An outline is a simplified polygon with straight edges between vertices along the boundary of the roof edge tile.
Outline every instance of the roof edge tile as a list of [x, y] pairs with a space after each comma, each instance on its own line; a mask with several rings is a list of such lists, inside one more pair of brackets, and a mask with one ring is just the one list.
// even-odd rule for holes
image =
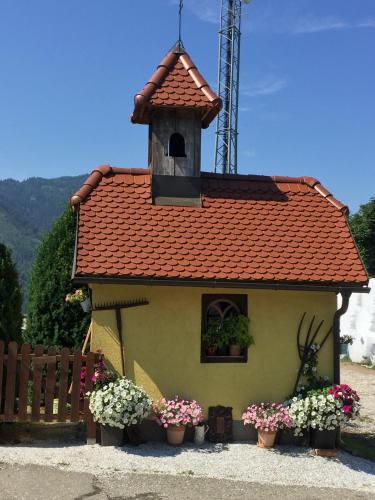
[[70, 199], [70, 203], [73, 208], [78, 205], [86, 199], [91, 193], [99, 184], [101, 182], [102, 178], [114, 174], [129, 174], [134, 176], [139, 175], [146, 175], [150, 173], [149, 169], [137, 168], [126, 168], [112, 167], [109, 165], [102, 165], [95, 168], [91, 173], [84, 183], [74, 195]]

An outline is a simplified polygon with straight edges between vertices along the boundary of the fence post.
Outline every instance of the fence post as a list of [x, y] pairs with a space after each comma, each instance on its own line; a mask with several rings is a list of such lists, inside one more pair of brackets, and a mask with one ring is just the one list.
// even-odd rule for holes
[[56, 351], [54, 347], [50, 346], [47, 352], [47, 369], [45, 389], [45, 413], [44, 418], [46, 422], [50, 422], [53, 420], [54, 408], [54, 401], [56, 382], [56, 375], [55, 377], [56, 369]]
[[58, 413], [58, 422], [65, 422], [66, 418], [66, 410], [68, 387], [69, 361], [69, 356], [70, 352], [68, 348], [64, 348], [61, 350], [60, 373], [59, 388], [59, 392], [58, 396], [59, 400]]
[[28, 389], [29, 378], [30, 374], [30, 344], [23, 344], [21, 350], [21, 357], [19, 387], [19, 398], [18, 421], [25, 421], [27, 418]]
[[0, 416], [2, 412], [3, 394], [3, 390], [2, 392], [3, 384], [3, 371], [4, 351], [4, 347], [5, 345], [3, 341], [0, 341]]
[[[92, 414], [89, 408], [89, 398], [85, 396], [84, 405], [84, 417], [86, 424], [86, 436], [87, 444], [96, 444], [96, 423], [94, 422]], [[92, 391], [93, 385], [92, 377], [94, 373], [94, 368], [96, 360], [97, 355], [93, 352], [89, 352], [86, 357], [86, 363], [85, 386], [85, 394]]]
[[40, 421], [40, 413], [42, 385], [42, 374], [44, 362], [43, 357], [44, 353], [44, 349], [43, 345], [36, 345], [35, 347], [33, 361], [33, 386], [32, 409], [32, 413], [31, 417], [32, 421]]
[[79, 421], [80, 393], [80, 375], [82, 363], [82, 356], [80, 351], [74, 352], [73, 365], [72, 375], [71, 398], [71, 411], [70, 418], [71, 422], [75, 422]]
[[17, 362], [18, 344], [15, 342], [10, 342], [8, 345], [8, 353], [6, 373], [7, 374], [6, 383], [6, 392], [4, 414], [5, 421], [14, 421], [14, 406], [15, 398], [16, 380]]

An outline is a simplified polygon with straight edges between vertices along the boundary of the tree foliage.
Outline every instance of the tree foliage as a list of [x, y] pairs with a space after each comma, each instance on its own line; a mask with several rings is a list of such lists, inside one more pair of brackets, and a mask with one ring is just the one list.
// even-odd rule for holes
[[[36, 250], [44, 233], [51, 228], [54, 220], [61, 214], [70, 195], [80, 187], [87, 176], [82, 175], [75, 177], [61, 177], [53, 179], [31, 178], [21, 181], [10, 179], [0, 180], [0, 230], [1, 240], [12, 252], [12, 257], [16, 265], [24, 299], [27, 304], [27, 283], [30, 269], [36, 254]], [[24, 303], [24, 311], [27, 305]]]
[[32, 268], [29, 285], [29, 295], [27, 329], [24, 336], [25, 341], [32, 345], [41, 344], [45, 346], [53, 345], [59, 347], [67, 347], [75, 350], [80, 348], [90, 320], [90, 315], [83, 312], [80, 304], [70, 304], [65, 301], [66, 294], [73, 292], [75, 288], [72, 283], [71, 278], [75, 241], [75, 216], [68, 206], [43, 239], [38, 249], [36, 259]]
[[361, 205], [359, 211], [351, 217], [350, 221], [351, 229], [360, 253], [370, 276], [375, 277], [375, 197], [368, 202], [367, 204]]
[[8, 342], [13, 340], [19, 342], [21, 341], [22, 313], [21, 315], [22, 297], [18, 277], [15, 265], [12, 260], [10, 250], [4, 244], [0, 243], [0, 339]]

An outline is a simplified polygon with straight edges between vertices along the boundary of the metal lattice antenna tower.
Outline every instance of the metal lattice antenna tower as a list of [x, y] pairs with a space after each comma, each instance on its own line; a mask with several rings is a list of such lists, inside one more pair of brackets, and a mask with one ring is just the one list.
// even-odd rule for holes
[[242, 0], [221, 0], [221, 18], [219, 36], [218, 92], [219, 96], [223, 102], [223, 107], [218, 116], [217, 122], [215, 152], [215, 172], [220, 173], [228, 173], [233, 174], [237, 173], [237, 151], [238, 129], [238, 107], [239, 87], [241, 19], [241, 8]]

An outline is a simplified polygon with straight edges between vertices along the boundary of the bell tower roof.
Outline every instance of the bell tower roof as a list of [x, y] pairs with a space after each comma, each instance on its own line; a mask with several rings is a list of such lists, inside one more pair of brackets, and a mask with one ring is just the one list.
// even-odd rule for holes
[[134, 96], [134, 110], [130, 120], [134, 123], [143, 124], [150, 124], [155, 109], [196, 109], [200, 117], [202, 128], [207, 128], [219, 112], [222, 106], [222, 101], [212, 90], [200, 73], [185, 50], [181, 42], [177, 42], [162, 60], [154, 73], [140, 92]]

